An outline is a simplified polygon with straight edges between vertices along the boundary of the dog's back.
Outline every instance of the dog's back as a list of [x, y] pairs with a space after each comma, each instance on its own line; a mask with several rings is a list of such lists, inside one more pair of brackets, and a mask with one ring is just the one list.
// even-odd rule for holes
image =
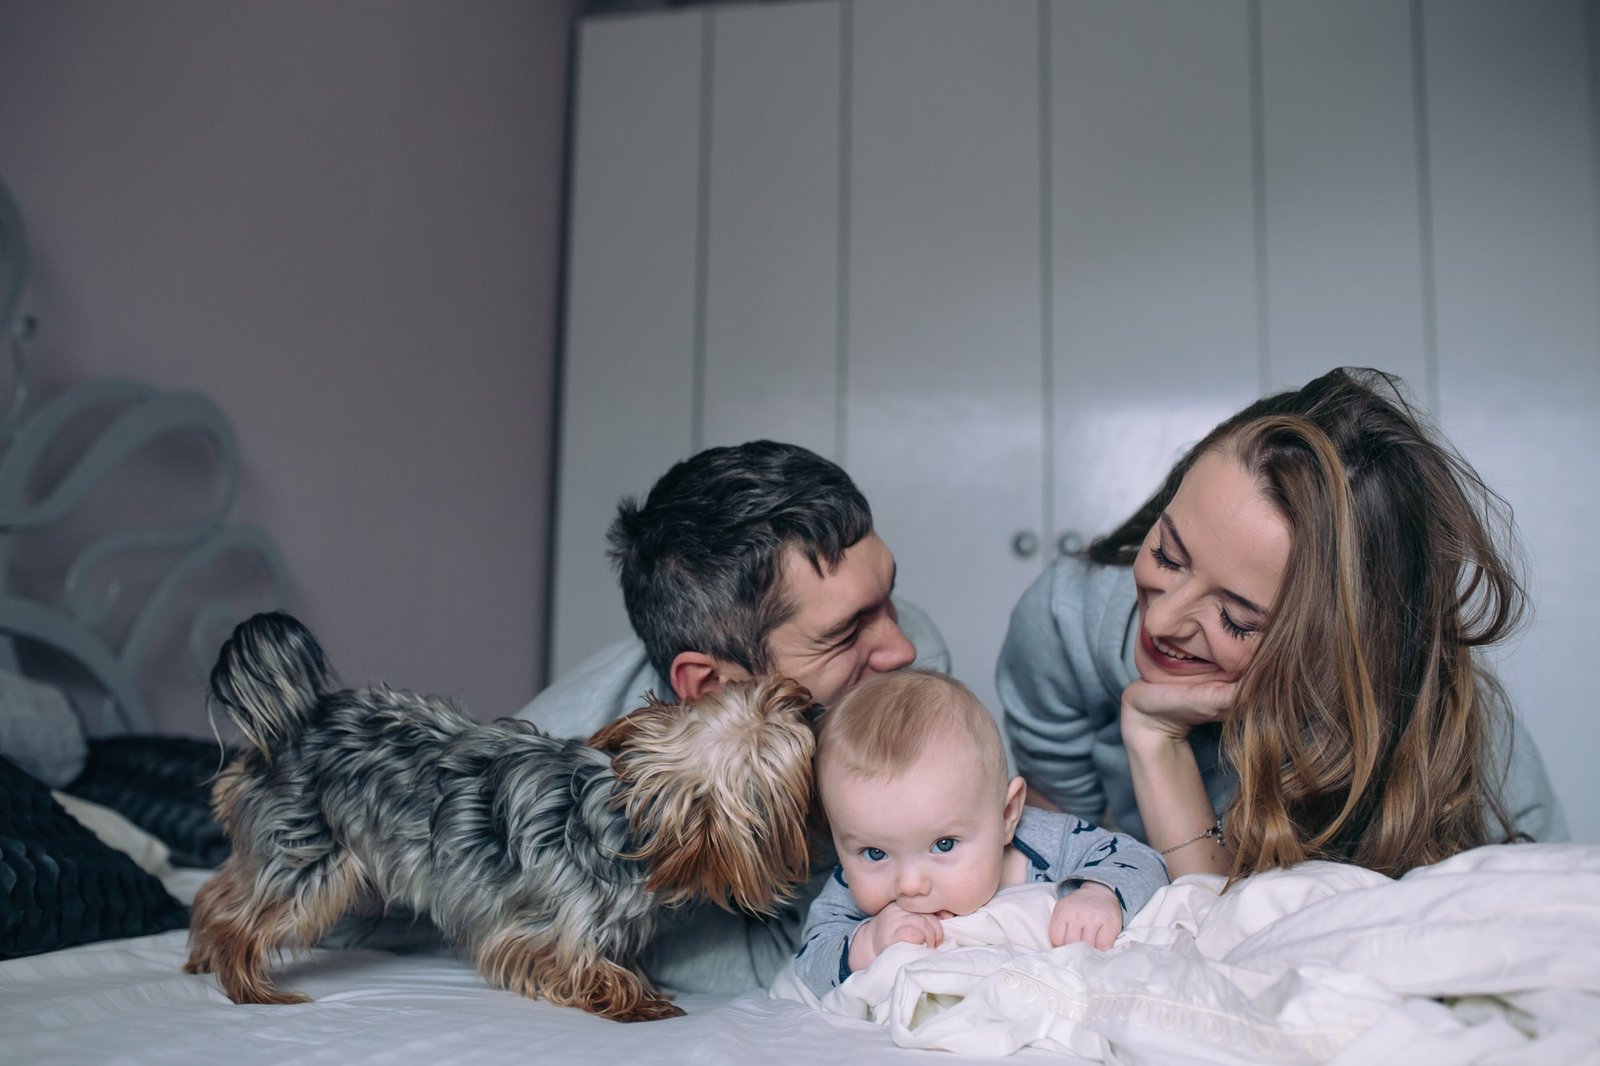
[[615, 777], [610, 756], [574, 740], [551, 738], [524, 721], [477, 724], [447, 700], [383, 687], [336, 689], [320, 647], [305, 626], [282, 612], [247, 619], [223, 647], [212, 675], [213, 693], [254, 747], [219, 779], [217, 802], [236, 849], [252, 853], [269, 869], [284, 855], [304, 859], [336, 848], [350, 854], [361, 892], [429, 917], [452, 939], [472, 943], [474, 931], [494, 926], [502, 913], [534, 899], [575, 900], [612, 896], [609, 906], [644, 909], [642, 865], [621, 858], [633, 849], [626, 820], [611, 808]]
[[214, 698], [234, 719], [251, 745], [218, 776], [212, 804], [232, 843], [232, 854], [196, 897], [188, 972], [213, 972], [235, 1002], [277, 1003], [303, 1000], [272, 985], [269, 963], [276, 953], [315, 945], [353, 904], [373, 895], [431, 918], [496, 985], [627, 1021], [671, 1016], [679, 1010], [653, 990], [636, 963], [663, 905], [701, 900], [760, 913], [790, 896], [807, 871], [805, 839], [813, 747], [810, 694], [789, 679], [741, 683], [683, 707], [652, 701], [586, 741], [550, 738], [523, 721], [476, 724], [447, 701], [383, 688], [337, 689], [316, 639], [295, 620], [281, 613], [249, 619], [226, 642], [212, 676]]

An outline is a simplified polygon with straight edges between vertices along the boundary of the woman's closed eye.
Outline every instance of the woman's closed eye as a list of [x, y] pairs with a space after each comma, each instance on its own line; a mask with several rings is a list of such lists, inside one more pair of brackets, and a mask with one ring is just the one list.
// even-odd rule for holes
[[1260, 627], [1255, 625], [1243, 625], [1237, 622], [1231, 617], [1226, 609], [1222, 607], [1219, 611], [1222, 626], [1227, 633], [1236, 639], [1243, 640], [1260, 632]]
[[1159, 543], [1151, 546], [1150, 553], [1157, 565], [1163, 569], [1175, 571], [1182, 569], [1181, 564], [1167, 553], [1163, 545]]

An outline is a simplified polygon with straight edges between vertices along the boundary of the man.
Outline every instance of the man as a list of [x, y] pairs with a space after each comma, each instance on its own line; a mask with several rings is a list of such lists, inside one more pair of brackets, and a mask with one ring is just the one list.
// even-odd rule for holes
[[[552, 735], [586, 737], [606, 723], [642, 705], [647, 691], [668, 699], [692, 699], [727, 682], [770, 673], [783, 673], [805, 684], [824, 706], [868, 676], [910, 666], [948, 673], [949, 655], [942, 638], [924, 612], [892, 599], [896, 570], [892, 553], [873, 529], [870, 507], [846, 473], [835, 464], [795, 445], [760, 441], [705, 450], [673, 466], [640, 503], [624, 500], [608, 536], [635, 636], [601, 650], [517, 713]], [[643, 962], [655, 981], [672, 990], [730, 992], [766, 984], [793, 954], [809, 893], [769, 922], [708, 907], [684, 908], [669, 919]]]

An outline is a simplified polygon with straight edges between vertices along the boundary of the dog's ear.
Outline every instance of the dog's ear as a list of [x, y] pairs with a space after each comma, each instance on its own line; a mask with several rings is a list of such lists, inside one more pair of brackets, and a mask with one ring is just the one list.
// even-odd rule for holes
[[677, 704], [664, 703], [651, 691], [645, 691], [645, 705], [636, 711], [631, 711], [599, 728], [583, 744], [611, 755], [617, 754], [638, 735], [639, 728], [659, 727], [659, 721], [677, 713]]
[[637, 847], [632, 856], [649, 866], [647, 886], [667, 904], [697, 899], [760, 914], [789, 898], [809, 873], [808, 824], [815, 739], [811, 719], [815, 707], [806, 688], [789, 678], [730, 683], [692, 703], [670, 707], [648, 707], [628, 717], [637, 721], [614, 761]]

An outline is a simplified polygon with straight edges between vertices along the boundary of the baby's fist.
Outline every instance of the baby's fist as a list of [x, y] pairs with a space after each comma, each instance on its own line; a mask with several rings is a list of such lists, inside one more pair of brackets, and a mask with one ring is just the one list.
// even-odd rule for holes
[[848, 961], [852, 972], [864, 969], [892, 944], [902, 942], [937, 948], [943, 939], [942, 925], [936, 916], [906, 911], [892, 901], [877, 915], [863, 922], [857, 929], [850, 943]]
[[1113, 891], [1100, 883], [1086, 881], [1055, 903], [1050, 920], [1049, 937], [1051, 945], [1058, 947], [1069, 943], [1084, 942], [1099, 950], [1110, 950], [1123, 927], [1122, 906]]

